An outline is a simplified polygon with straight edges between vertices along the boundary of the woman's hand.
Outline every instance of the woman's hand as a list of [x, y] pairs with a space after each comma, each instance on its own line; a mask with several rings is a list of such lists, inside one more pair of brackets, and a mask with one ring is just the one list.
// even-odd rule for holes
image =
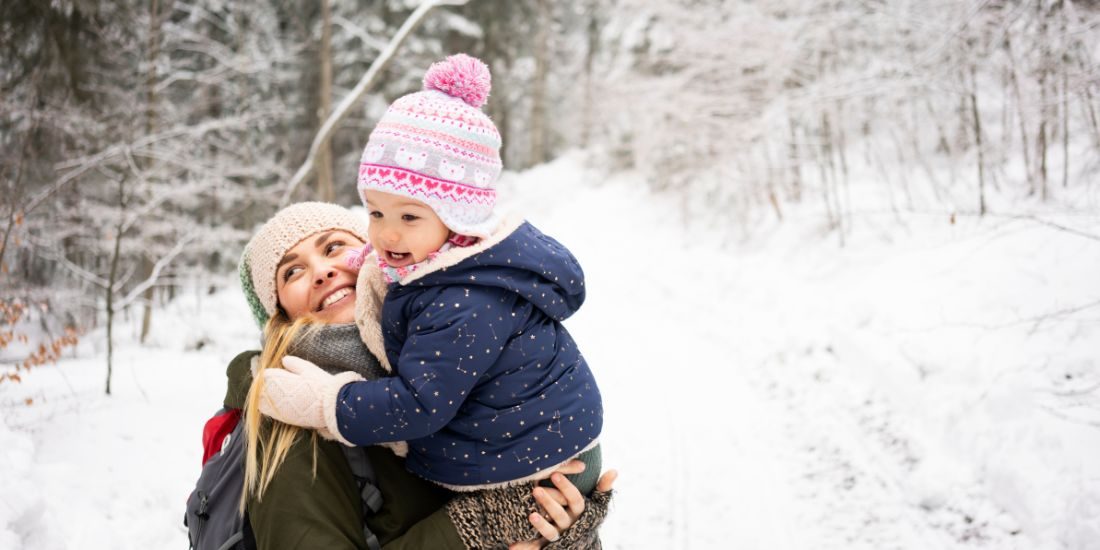
[[[534, 550], [539, 549], [556, 540], [579, 519], [585, 510], [585, 498], [579, 491], [564, 475], [578, 473], [584, 471], [584, 463], [575, 460], [568, 463], [551, 475], [550, 479], [556, 488], [538, 487], [533, 489], [533, 495], [545, 514], [533, 513], [529, 516], [529, 521], [542, 536], [537, 540], [518, 542], [509, 546], [510, 550]], [[610, 492], [617, 475], [616, 470], [609, 470], [602, 475], [596, 486], [596, 492], [605, 493]]]

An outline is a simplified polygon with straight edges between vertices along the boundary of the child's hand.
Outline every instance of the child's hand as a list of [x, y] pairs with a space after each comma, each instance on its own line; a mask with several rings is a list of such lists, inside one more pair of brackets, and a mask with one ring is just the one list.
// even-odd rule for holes
[[[545, 514], [534, 513], [530, 515], [529, 520], [542, 537], [533, 541], [518, 542], [509, 546], [509, 550], [533, 550], [545, 547], [552, 542], [559, 541], [563, 535], [577, 535], [573, 538], [580, 540], [591, 540], [598, 536], [598, 528], [607, 512], [607, 506], [612, 488], [617, 475], [616, 470], [609, 470], [602, 475], [591, 498], [596, 510], [590, 513], [589, 521], [584, 521], [582, 517], [586, 508], [586, 499], [563, 474], [580, 473], [585, 467], [580, 461], [570, 461], [549, 477], [556, 488], [536, 487], [533, 491], [533, 495]], [[562, 541], [564, 547], [574, 547], [577, 540]], [[575, 464], [580, 464], [579, 470]], [[568, 531], [572, 526], [573, 532]]]
[[354, 372], [347, 372], [336, 375], [329, 374], [309, 361], [293, 356], [288, 356], [281, 360], [285, 369], [264, 369], [259, 374], [263, 382], [259, 406], [260, 413], [285, 423], [306, 428], [336, 430], [335, 426], [326, 426], [327, 410], [335, 411], [335, 400], [340, 388], [349, 383], [364, 379]]
[[554, 472], [564, 475], [572, 475], [582, 473], [585, 469], [585, 464], [582, 460], [572, 459], [558, 467]]

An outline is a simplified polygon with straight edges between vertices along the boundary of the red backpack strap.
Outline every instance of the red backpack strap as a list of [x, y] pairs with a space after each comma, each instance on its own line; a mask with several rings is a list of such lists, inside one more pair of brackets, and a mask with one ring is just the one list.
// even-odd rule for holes
[[206, 422], [203, 431], [203, 455], [202, 462], [204, 466], [208, 459], [222, 450], [226, 437], [231, 434], [239, 422], [241, 415], [241, 409], [224, 408]]

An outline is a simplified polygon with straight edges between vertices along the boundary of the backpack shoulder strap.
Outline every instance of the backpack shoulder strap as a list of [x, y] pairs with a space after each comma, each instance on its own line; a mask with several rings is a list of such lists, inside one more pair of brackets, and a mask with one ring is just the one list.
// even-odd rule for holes
[[363, 524], [365, 539], [370, 550], [382, 550], [379, 540], [370, 530], [366, 523], [365, 518], [369, 515], [376, 513], [381, 507], [383, 503], [381, 491], [377, 488], [375, 475], [365, 451], [362, 447], [349, 447], [340, 445], [348, 461], [349, 466], [358, 485], [363, 506], [364, 519]]

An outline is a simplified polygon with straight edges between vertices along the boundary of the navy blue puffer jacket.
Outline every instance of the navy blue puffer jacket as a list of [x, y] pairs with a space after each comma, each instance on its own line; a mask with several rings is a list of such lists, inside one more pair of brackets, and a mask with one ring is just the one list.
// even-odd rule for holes
[[526, 222], [507, 234], [495, 236], [456, 257], [450, 250], [413, 277], [390, 285], [382, 307], [381, 328], [387, 357], [397, 376], [375, 381], [349, 384], [342, 388], [336, 402], [336, 418], [341, 436], [357, 445], [406, 440], [408, 444], [407, 468], [418, 475], [443, 484], [461, 486], [489, 485], [524, 478], [556, 465], [579, 453], [596, 440], [602, 429], [602, 399], [592, 373], [574, 341], [561, 322], [579, 309], [585, 298], [584, 276], [578, 263], [567, 249]]

